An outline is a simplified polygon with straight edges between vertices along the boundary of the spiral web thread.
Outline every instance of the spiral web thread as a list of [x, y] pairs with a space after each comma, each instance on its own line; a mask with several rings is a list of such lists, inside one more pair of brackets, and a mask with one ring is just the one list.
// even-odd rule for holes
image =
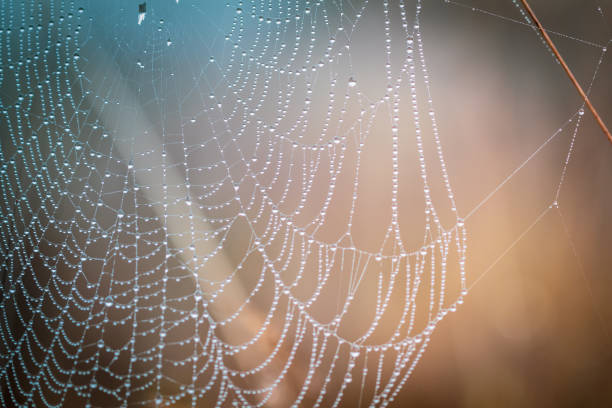
[[[434, 110], [420, 24], [423, 2], [382, 2], [385, 68], [380, 74], [387, 86], [379, 99], [372, 100], [360, 90], [367, 79], [353, 73], [351, 36], [370, 12], [370, 2], [248, 1], [208, 6], [183, 2], [149, 2], [145, 16], [137, 15], [135, 5], [63, 1], [41, 2], [3, 0], [0, 18], [2, 109], [1, 187], [2, 281], [0, 340], [1, 405], [90, 406], [148, 405], [337, 406], [346, 401], [373, 406], [388, 406], [405, 383], [426, 348], [434, 328], [467, 294], [465, 270], [466, 234], [463, 220], [458, 216], [444, 158]], [[390, 170], [390, 203], [384, 236], [375, 250], [361, 248], [352, 232], [364, 214], [360, 209], [362, 156], [383, 138], [389, 142], [384, 158]], [[413, 212], [422, 214], [420, 227], [403, 226], [402, 202]], [[420, 199], [406, 198], [401, 191], [407, 183], [419, 184]], [[419, 245], [405, 235], [424, 237]]]

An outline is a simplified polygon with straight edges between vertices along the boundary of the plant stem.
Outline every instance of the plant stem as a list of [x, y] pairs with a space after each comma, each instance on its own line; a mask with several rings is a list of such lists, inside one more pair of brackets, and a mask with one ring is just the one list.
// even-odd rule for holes
[[523, 6], [539, 30], [548, 45], [561, 65], [589, 109], [591, 111], [600, 127], [611, 143], [612, 143], [612, 135], [585, 93], [568, 66], [562, 57], [547, 33], [526, 0], [520, 0]]

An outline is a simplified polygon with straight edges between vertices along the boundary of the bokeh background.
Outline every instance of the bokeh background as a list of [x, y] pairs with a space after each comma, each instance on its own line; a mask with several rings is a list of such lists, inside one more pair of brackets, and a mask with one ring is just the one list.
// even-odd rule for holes
[[[425, 357], [395, 406], [444, 407], [527, 407], [578, 406], [603, 407], [612, 405], [611, 306], [610, 301], [612, 258], [609, 250], [612, 200], [609, 187], [612, 175], [611, 147], [588, 111], [576, 133], [575, 146], [558, 199], [558, 209], [546, 213], [520, 240], [516, 241], [554, 197], [574, 127], [568, 126], [520, 170], [466, 224], [471, 237], [468, 262], [470, 278], [476, 282], [459, 313], [440, 323]], [[471, 208], [517, 167], [567, 120], [574, 117], [581, 101], [562, 70], [530, 28], [506, 19], [521, 19], [509, 1], [474, 1], [448, 4], [429, 1], [424, 28], [430, 49], [429, 58], [439, 110], [453, 180], [458, 187], [459, 208]], [[555, 33], [551, 37], [584, 88], [590, 86], [602, 49], [589, 45], [586, 41], [609, 47], [612, 6], [609, 2], [571, 1], [549, 2], [529, 1], [544, 26]], [[612, 59], [605, 53], [589, 96], [608, 125], [612, 112], [610, 75]]]
[[[612, 406], [612, 254], [609, 247], [612, 242], [612, 148], [588, 111], [579, 115], [583, 102], [554, 58], [511, 0], [437, 1], [423, 1], [421, 25], [437, 121], [460, 217], [466, 217], [468, 240], [467, 277], [470, 290], [460, 308], [439, 323], [414, 373], [392, 405], [396, 407], [601, 407]], [[149, 138], [130, 135], [163, 128], [168, 141], [179, 134], [179, 118], [198, 118], [222, 82], [213, 55], [221, 66], [227, 51], [222, 33], [231, 30], [237, 2], [201, 3], [148, 1], [144, 27], [136, 24], [138, 2], [83, 2], [87, 41], [79, 52], [88, 84], [81, 89], [75, 86], [76, 99], [95, 104], [84, 88], [122, 104], [101, 118], [117, 130], [116, 143], [117, 175], [124, 171], [125, 153], [136, 141], [145, 152]], [[605, 0], [531, 1], [532, 7], [597, 108], [606, 123], [612, 123], [612, 59], [606, 50], [612, 38], [612, 2]], [[369, 140], [362, 179], [362, 205], [355, 231], [358, 247], [376, 250], [389, 220], [390, 148], [388, 123], [377, 123]], [[370, 1], [363, 10], [363, 18], [351, 34], [350, 55], [334, 68], [343, 81], [354, 76], [360, 95], [373, 100], [385, 94], [382, 2]], [[415, 182], [402, 189], [402, 237], [415, 248], [422, 239], [422, 187]], [[311, 100], [316, 109], [309, 120], [315, 125], [308, 137], [317, 139], [316, 125], [323, 122], [328, 84], [322, 80]], [[326, 5], [333, 22], [344, 6], [349, 20], [363, 2], [333, 1]], [[236, 263], [243, 251], [244, 238], [239, 233], [226, 250], [226, 257]], [[408, 143], [402, 152], [406, 161], [404, 180], [414, 178], [413, 146]], [[329, 241], [345, 227], [341, 217], [331, 221], [320, 239]], [[434, 187], [445, 223], [451, 227], [454, 221], [442, 192]], [[1, 127], [4, 153], [12, 151], [7, 123]], [[76, 137], [104, 147], [102, 136], [93, 132]], [[187, 135], [194, 138], [212, 131], [197, 122]], [[5, 83], [2, 91], [5, 105], [18, 95]], [[319, 24], [315, 36], [324, 45], [330, 33]], [[134, 163], [137, 168], [160, 164], [145, 157]], [[348, 331], [359, 331], [359, 316], [349, 319]], [[398, 16], [392, 12], [393, 34], [400, 34]], [[355, 406], [357, 396], [348, 394], [345, 406]], [[20, 2], [1, 2], [3, 6], [15, 11]], [[338, 186], [339, 194], [351, 194], [350, 185]], [[399, 40], [393, 47], [401, 58], [403, 44]], [[114, 403], [97, 396], [97, 404], [110, 406]], [[325, 191], [325, 176], [313, 191]], [[295, 4], [317, 7], [316, 2], [303, 0]], [[126, 276], [139, 272], [123, 264]], [[130, 334], [118, 329], [113, 333], [120, 339]], [[129, 355], [122, 355], [118, 364], [128, 365]], [[414, 10], [416, 2], [406, 1], [406, 10]], [[368, 301], [364, 301], [364, 316], [371, 312]], [[76, 196], [82, 184], [70, 186]], [[329, 25], [335, 30], [344, 17]], [[245, 136], [241, 143], [248, 147], [251, 139]], [[215, 156], [198, 158], [215, 163]], [[23, 10], [36, 10], [31, 1]], [[283, 390], [291, 396], [293, 383]], [[72, 217], [70, 207], [61, 216]], [[274, 403], [283, 406], [282, 394]], [[13, 384], [4, 382], [3, 393]], [[182, 354], [181, 347], [168, 353]], [[154, 184], [154, 176], [143, 184]], [[41, 6], [41, 16], [49, 12]]]

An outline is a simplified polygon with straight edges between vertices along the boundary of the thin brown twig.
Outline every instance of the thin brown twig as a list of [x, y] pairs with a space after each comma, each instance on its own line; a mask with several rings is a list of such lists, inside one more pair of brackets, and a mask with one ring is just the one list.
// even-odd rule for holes
[[568, 76], [589, 109], [591, 111], [600, 127], [611, 143], [612, 143], [612, 135], [608, 129], [593, 105], [592, 104], [573, 74], [569, 67], [564, 60], [540, 22], [526, 0], [521, 0], [523, 6], [539, 30], [546, 42], [553, 52], [558, 61], [562, 66]]

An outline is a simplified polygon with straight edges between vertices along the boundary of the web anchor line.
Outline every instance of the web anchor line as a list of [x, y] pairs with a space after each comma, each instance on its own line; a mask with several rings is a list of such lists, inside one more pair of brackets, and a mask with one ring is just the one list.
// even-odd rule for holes
[[594, 116], [598, 124], [610, 142], [612, 143], [612, 135], [603, 121], [597, 111], [584, 91], [573, 74], [571, 70], [559, 52], [544, 28], [526, 0], [520, 0], [524, 8], [539, 30], [548, 46], [550, 47], [558, 61], [561, 65], [589, 109]]

